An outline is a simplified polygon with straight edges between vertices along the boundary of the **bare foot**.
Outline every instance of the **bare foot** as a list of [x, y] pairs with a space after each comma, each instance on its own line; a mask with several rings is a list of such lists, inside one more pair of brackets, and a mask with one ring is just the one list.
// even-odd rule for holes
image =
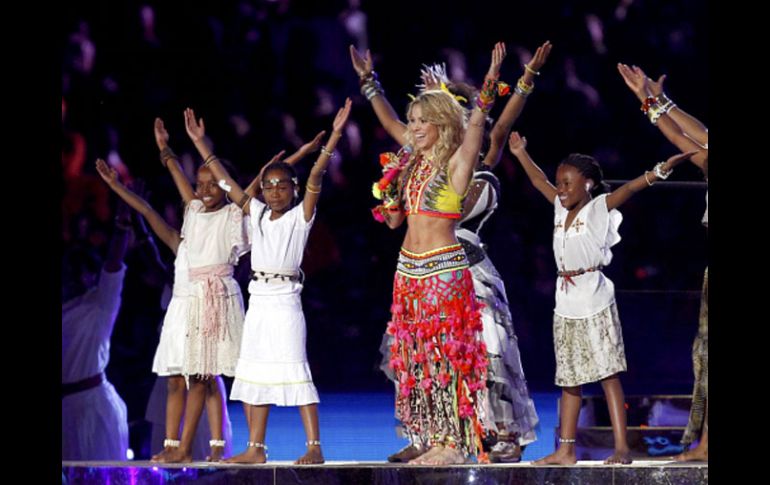
[[708, 461], [708, 451], [706, 447], [699, 446], [693, 449], [688, 450], [672, 458], [676, 461], [682, 462], [697, 461]]
[[425, 460], [424, 459], [424, 464], [441, 466], [446, 465], [463, 464], [468, 462], [468, 459], [458, 450], [455, 448], [447, 447], [442, 449], [437, 453]]
[[153, 455], [150, 461], [153, 462], [163, 462], [163, 459], [164, 461], [166, 455], [172, 450], [174, 450], [178, 448], [176, 447], [169, 447], [167, 446], [157, 454]]
[[234, 456], [224, 461], [226, 463], [234, 463], [257, 464], [261, 464], [266, 462], [267, 456], [264, 450], [265, 449], [253, 447], [249, 447], [242, 453]]
[[533, 462], [534, 465], [547, 465], [551, 464], [562, 465], [574, 465], [577, 461], [574, 449], [568, 452], [565, 447], [560, 447], [557, 451], [552, 454]]
[[296, 464], [321, 464], [325, 462], [321, 449], [320, 445], [310, 445], [306, 454], [301, 457], [294, 462]]
[[221, 461], [224, 453], [224, 446], [211, 446], [211, 455], [207, 456], [206, 461], [211, 462], [217, 462]]
[[606, 464], [631, 464], [632, 462], [631, 454], [629, 448], [623, 449], [616, 449], [614, 453], [603, 462]]
[[191, 452], [183, 450], [180, 446], [179, 448], [173, 448], [169, 451], [162, 457], [158, 458], [157, 462], [162, 463], [191, 463], [192, 459]]
[[412, 444], [410, 444], [400, 450], [392, 455], [388, 456], [387, 461], [394, 463], [401, 463], [408, 462], [420, 456], [426, 452], [426, 449], [419, 448]]
[[413, 459], [408, 462], [410, 464], [416, 464], [418, 465], [427, 464], [426, 460], [431, 459], [435, 455], [439, 453], [443, 450], [443, 445], [436, 445], [428, 450], [428, 451], [417, 457]]

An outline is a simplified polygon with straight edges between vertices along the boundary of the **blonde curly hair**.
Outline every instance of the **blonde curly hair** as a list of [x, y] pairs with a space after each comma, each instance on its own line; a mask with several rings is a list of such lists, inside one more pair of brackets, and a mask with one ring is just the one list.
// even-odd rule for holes
[[[438, 132], [438, 139], [431, 149], [431, 153], [425, 155], [437, 162], [440, 166], [446, 164], [457, 149], [462, 143], [465, 133], [469, 114], [467, 109], [463, 108], [453, 96], [443, 90], [430, 90], [420, 93], [407, 107], [407, 118], [416, 104], [422, 108], [422, 117], [429, 123], [436, 125]], [[412, 132], [407, 130], [406, 137], [408, 144], [414, 146], [415, 142]]]

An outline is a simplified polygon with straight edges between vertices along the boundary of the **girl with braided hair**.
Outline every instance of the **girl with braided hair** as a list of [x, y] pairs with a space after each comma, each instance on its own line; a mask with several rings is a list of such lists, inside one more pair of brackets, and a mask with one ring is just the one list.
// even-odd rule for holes
[[557, 168], [555, 187], [526, 151], [527, 140], [514, 131], [509, 137], [509, 146], [534, 186], [555, 207], [553, 245], [558, 272], [553, 323], [556, 364], [556, 385], [562, 387], [559, 447], [554, 453], [539, 460], [534, 464], [557, 464], [568, 465], [576, 463], [576, 442], [577, 422], [581, 405], [581, 385], [600, 380], [608, 405], [615, 443], [615, 452], [604, 462], [608, 464], [629, 464], [632, 460], [626, 437], [626, 419], [623, 391], [619, 376], [627, 368], [621, 327], [615, 301], [614, 284], [601, 271], [612, 259], [611, 247], [620, 241], [618, 230], [622, 217], [617, 208], [635, 193], [652, 185], [655, 180], [667, 177], [675, 166], [691, 156], [694, 152], [675, 155], [610, 193], [600, 166], [593, 157], [575, 153], [569, 155]]

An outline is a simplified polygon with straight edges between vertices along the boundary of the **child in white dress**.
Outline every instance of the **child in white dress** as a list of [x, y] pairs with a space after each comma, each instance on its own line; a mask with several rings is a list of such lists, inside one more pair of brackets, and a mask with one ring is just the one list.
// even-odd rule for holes
[[238, 206], [226, 203], [225, 192], [216, 182], [211, 171], [203, 165], [198, 171], [195, 191], [184, 175], [177, 158], [168, 146], [168, 135], [161, 119], [156, 119], [155, 126], [156, 141], [161, 152], [161, 161], [169, 170], [185, 203], [184, 219], [180, 235], [186, 250], [187, 282], [185, 293], [189, 296], [184, 327], [181, 374], [188, 385], [182, 434], [179, 446], [164, 450], [166, 454], [156, 457], [157, 462], [192, 462], [191, 448], [198, 422], [205, 402], [212, 435], [210, 461], [219, 461], [223, 456], [226, 444], [223, 434], [223, 421], [226, 415], [223, 386], [219, 375], [234, 376], [243, 328], [244, 309], [240, 286], [233, 277], [233, 270], [240, 257], [249, 250], [247, 220]]
[[218, 179], [230, 188], [230, 195], [251, 218], [252, 262], [252, 280], [249, 286], [250, 297], [240, 357], [230, 398], [245, 402], [249, 429], [249, 438], [246, 451], [227, 461], [235, 463], [265, 463], [267, 455], [264, 442], [270, 405], [298, 406], [307, 437], [307, 453], [297, 460], [297, 464], [323, 463], [318, 422], [317, 404], [319, 400], [306, 357], [306, 327], [301, 305], [302, 275], [300, 268], [306, 242], [313, 223], [323, 175], [350, 113], [351, 102], [348, 98], [343, 109], [339, 110], [333, 124], [333, 132], [310, 172], [304, 197], [300, 203], [297, 178], [291, 166], [281, 162], [269, 163], [262, 171], [260, 184], [265, 202], [260, 201], [243, 191], [229, 175], [203, 140], [204, 129], [202, 120], [196, 121], [193, 110], [186, 110], [186, 123], [188, 132]]
[[[155, 451], [162, 442], [162, 449], [151, 457], [151, 461], [163, 461], [168, 453], [179, 447], [180, 426], [187, 396], [185, 380], [183, 376], [185, 344], [189, 308], [194, 297], [188, 277], [189, 267], [186, 243], [180, 236], [179, 231], [170, 226], [149, 203], [119, 180], [118, 173], [100, 158], [96, 164], [97, 171], [110, 188], [133, 209], [146, 219], [155, 233], [175, 254], [174, 267], [174, 279], [170, 297], [165, 299], [165, 313], [159, 342], [154, 358], [152, 370], [158, 377], [148, 402], [147, 415], [153, 423], [153, 438], [150, 448]], [[205, 439], [195, 438], [191, 454], [194, 458], [201, 459], [210, 455], [201, 443], [207, 448], [222, 441], [209, 440], [210, 436], [220, 436], [210, 430]], [[223, 454], [230, 454], [230, 444], [226, 442], [231, 435], [231, 427], [226, 407], [221, 412], [221, 435], [225, 442]], [[200, 435], [200, 427], [213, 426], [204, 418], [195, 435]], [[217, 376], [215, 386], [223, 388], [221, 377]], [[157, 434], [165, 439], [156, 438], [156, 423], [159, 430]], [[212, 410], [216, 415], [219, 410]]]

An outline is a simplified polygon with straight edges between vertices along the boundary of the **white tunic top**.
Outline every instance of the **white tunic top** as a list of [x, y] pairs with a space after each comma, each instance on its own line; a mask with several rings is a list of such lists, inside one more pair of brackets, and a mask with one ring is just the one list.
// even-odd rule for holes
[[[572, 271], [608, 265], [612, 259], [611, 247], [620, 241], [618, 228], [622, 221], [622, 214], [616, 209], [608, 211], [606, 202], [607, 194], [602, 194], [589, 202], [580, 210], [565, 233], [564, 227], [568, 212], [562, 205], [557, 196], [554, 200], [555, 213], [554, 223], [553, 250], [558, 271]], [[614, 284], [600, 271], [591, 271], [578, 276], [573, 276], [574, 285], [564, 281], [564, 277], [558, 277], [556, 287], [556, 305], [554, 311], [558, 315], [569, 318], [583, 318], [596, 314], [614, 302]]]
[[[303, 257], [306, 243], [315, 218], [315, 211], [310, 221], [305, 221], [303, 203], [298, 204], [281, 217], [275, 220], [270, 220], [271, 210], [262, 202], [253, 198], [250, 205], [251, 223], [250, 235], [252, 243], [251, 260], [252, 271], [261, 271], [284, 274], [298, 273]], [[303, 285], [298, 281], [274, 282], [267, 283], [263, 280], [257, 281], [252, 280], [248, 288], [251, 295], [270, 295], [294, 293], [300, 294]]]

